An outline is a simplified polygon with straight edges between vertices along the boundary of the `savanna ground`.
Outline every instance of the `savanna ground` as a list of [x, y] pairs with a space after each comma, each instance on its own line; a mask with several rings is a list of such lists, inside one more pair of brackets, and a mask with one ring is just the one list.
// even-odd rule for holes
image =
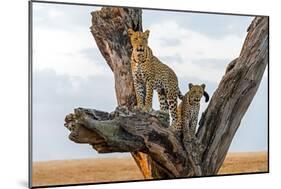
[[[33, 162], [33, 186], [57, 185], [70, 184], [87, 183], [110, 182], [115, 181], [138, 180], [143, 179], [142, 175], [134, 161], [133, 158], [127, 157], [129, 158], [115, 158], [93, 159], [71, 160], [60, 160], [41, 162]], [[268, 172], [268, 165], [267, 152], [253, 152], [251, 153], [229, 153], [226, 158], [224, 163], [218, 174], [252, 173], [251, 172]]]

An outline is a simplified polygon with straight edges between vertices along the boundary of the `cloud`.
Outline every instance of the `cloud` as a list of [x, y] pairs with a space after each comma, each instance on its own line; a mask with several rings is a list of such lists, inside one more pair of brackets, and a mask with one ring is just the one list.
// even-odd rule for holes
[[[34, 68], [35, 70], [54, 69], [57, 73], [62, 74], [67, 74], [73, 76], [85, 76], [83, 77], [94, 75], [106, 75], [110, 73], [110, 69], [105, 66], [105, 61], [99, 52], [91, 35], [89, 30], [78, 30], [74, 32], [53, 29], [47, 30], [35, 27], [34, 29], [33, 42], [34, 40], [33, 56]], [[90, 53], [93, 55], [89, 59]]]
[[143, 10], [143, 24], [145, 29], [156, 23], [160, 23], [166, 21], [168, 17], [168, 19], [174, 21], [183, 28], [190, 29], [194, 31], [203, 35], [206, 35], [213, 38], [219, 39], [231, 34], [239, 37], [243, 37], [243, 35], [246, 31], [247, 28], [253, 19], [254, 17], [247, 16], [225, 15], [211, 14], [205, 13], [183, 12], [172, 11], [150, 10]]
[[[94, 108], [110, 112], [114, 110], [117, 105], [114, 87], [114, 80], [112, 74], [106, 77], [102, 76], [81, 77], [57, 74], [54, 70], [47, 70], [35, 71], [33, 75], [33, 154], [34, 160], [67, 159], [93, 157], [97, 157], [97, 153], [93, 151], [91, 147], [87, 145], [79, 145], [69, 141], [68, 137], [69, 131], [63, 126], [64, 122], [64, 118], [68, 113], [72, 112], [74, 108], [80, 107], [89, 108]], [[106, 156], [98, 155], [102, 157]]]
[[[183, 27], [179, 26], [177, 22], [170, 20], [154, 24], [150, 26], [151, 34], [149, 39], [149, 43], [155, 55], [161, 59], [169, 56], [169, 62], [164, 62], [174, 69], [179, 76], [188, 76], [196, 78], [202, 78], [209, 81], [218, 83], [223, 74], [226, 66], [230, 61], [238, 56], [242, 46], [244, 38], [239, 37], [235, 35], [228, 35], [218, 39], [205, 35]], [[218, 62], [225, 61], [224, 66], [218, 67], [214, 61], [212, 64], [205, 64], [204, 66], [194, 63], [203, 60], [218, 60]], [[172, 45], [168, 45], [173, 41], [174, 41]], [[176, 61], [180, 59], [182, 61]]]
[[[244, 38], [240, 38], [234, 35], [227, 35], [220, 39], [213, 38], [206, 35], [201, 34], [192, 30], [180, 26], [174, 21], [169, 20], [164, 22], [155, 24], [150, 27], [151, 32], [150, 41], [151, 46], [154, 47], [153, 49], [157, 55], [161, 56], [166, 55], [164, 56], [178, 55], [183, 56], [187, 60], [210, 59], [233, 59], [238, 56], [242, 46]], [[175, 40], [179, 41], [178, 45], [164, 46], [162, 41], [166, 41], [167, 40]]]
[[[110, 111], [115, 108], [116, 104], [114, 86], [114, 82], [113, 73], [106, 76], [93, 76], [83, 77], [64, 75], [59, 74], [53, 70], [49, 69], [45, 69], [47, 70], [35, 71], [33, 74], [33, 90], [34, 92], [33, 96], [35, 104], [45, 104], [48, 106], [53, 103], [56, 106], [74, 107], [81, 106], [85, 106], [94, 107], [105, 110]], [[104, 101], [99, 99], [107, 99]], [[103, 84], [106, 83], [106, 85]]]
[[34, 25], [38, 26], [45, 29], [55, 28], [57, 29], [70, 31], [75, 30], [82, 27], [88, 29], [91, 25], [91, 17], [90, 13], [93, 11], [98, 10], [102, 7], [90, 6], [79, 6], [55, 4], [50, 4], [38, 3], [34, 2], [33, 5], [33, 21]]
[[[111, 71], [104, 67], [105, 62], [98, 50], [86, 22], [90, 17], [89, 12], [100, 8], [86, 7], [75, 8], [71, 6], [56, 5], [48, 6], [38, 4], [35, 13], [34, 38], [34, 67], [36, 70], [49, 69], [53, 69], [60, 74], [66, 74], [74, 76], [106, 75]], [[149, 43], [153, 50], [154, 54], [162, 60], [166, 60], [168, 56], [170, 60], [164, 62], [174, 69], [179, 76], [190, 76], [194, 78], [202, 78], [217, 83], [223, 75], [226, 64], [227, 64], [238, 55], [244, 39], [233, 34], [226, 35], [220, 38], [215, 38], [187, 28], [185, 25], [180, 25], [181, 19], [171, 20], [164, 20], [160, 17], [160, 22], [154, 23], [150, 25], [151, 34]], [[215, 62], [202, 66], [195, 63], [201, 60], [206, 60], [208, 59], [225, 60], [225, 66], [221, 67], [217, 67]], [[190, 14], [183, 15], [189, 19]], [[69, 23], [71, 19], [75, 23]], [[217, 19], [214, 15], [211, 17]], [[188, 23], [194, 23], [189, 21]]]
[[89, 30], [90, 22], [90, 12], [99, 8], [96, 7], [82, 7], [78, 8], [74, 6], [61, 5], [55, 4], [46, 4], [34, 3], [33, 44], [33, 63], [35, 70], [53, 69], [59, 74], [64, 74], [72, 76], [81, 76], [85, 77], [95, 75], [106, 75], [110, 74], [110, 69], [105, 66], [105, 61], [97, 48], [93, 37]]
[[211, 65], [206, 65], [202, 66], [194, 64], [190, 62], [185, 63], [183, 64], [175, 62], [172, 62], [170, 66], [174, 69], [178, 76], [187, 76], [187, 75], [192, 78], [199, 79], [204, 81], [208, 81], [216, 83], [220, 83], [219, 82], [223, 75], [223, 69], [218, 69]]

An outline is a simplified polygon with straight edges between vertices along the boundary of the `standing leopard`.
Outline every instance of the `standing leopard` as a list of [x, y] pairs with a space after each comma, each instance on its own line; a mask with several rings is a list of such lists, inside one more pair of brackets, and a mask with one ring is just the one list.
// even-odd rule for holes
[[182, 133], [184, 137], [184, 140], [190, 141], [194, 139], [195, 137], [196, 129], [200, 107], [200, 101], [203, 95], [205, 98], [205, 102], [208, 102], [209, 98], [208, 94], [205, 90], [205, 84], [199, 85], [193, 85], [191, 82], [189, 85], [189, 90], [184, 96], [181, 103], [180, 103], [178, 107], [177, 114], [178, 119], [177, 121], [176, 128], [175, 128], [178, 133]]
[[161, 62], [158, 58], [153, 55], [152, 51], [148, 45], [149, 29], [144, 32], [136, 31], [136, 32], [131, 29], [128, 29], [128, 35], [133, 48], [131, 58], [131, 69], [133, 77], [134, 86], [136, 94], [137, 102], [137, 107], [149, 112], [152, 108], [153, 89], [157, 91], [160, 104], [160, 111], [166, 112], [170, 112], [172, 119], [172, 125], [176, 124], [177, 120], [177, 97], [181, 98], [182, 96], [178, 86], [178, 80], [176, 75], [173, 70], [166, 65]]

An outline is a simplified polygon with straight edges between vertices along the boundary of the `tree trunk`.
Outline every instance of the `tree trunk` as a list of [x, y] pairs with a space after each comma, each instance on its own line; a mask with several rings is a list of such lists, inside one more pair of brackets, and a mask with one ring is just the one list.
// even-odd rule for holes
[[91, 13], [92, 17], [92, 21], [91, 32], [102, 55], [113, 72], [115, 81], [115, 88], [118, 106], [126, 106], [132, 108], [136, 103], [136, 99], [134, 91], [133, 81], [132, 76], [130, 69], [131, 45], [127, 36], [127, 32], [128, 28], [132, 28], [136, 31], [142, 31], [142, 13], [141, 9], [112, 8], [103, 8], [99, 11], [95, 11]]
[[126, 32], [129, 26], [135, 30], [141, 30], [141, 9], [108, 8], [103, 9], [92, 13], [92, 24], [91, 31], [103, 56], [114, 73], [116, 94], [118, 106], [114, 112], [109, 113], [91, 109], [78, 108], [65, 117], [65, 125], [71, 132], [68, 138], [77, 143], [89, 143], [100, 153], [123, 152], [131, 152], [145, 178], [169, 178], [193, 176], [212, 175], [216, 174], [223, 163], [229, 147], [242, 119], [250, 104], [258, 88], [268, 61], [268, 17], [256, 17], [248, 28], [248, 33], [239, 57], [230, 63], [206, 110], [201, 117], [195, 141], [190, 144], [192, 150], [187, 150], [169, 127], [169, 116], [158, 111], [147, 113], [132, 108], [135, 104], [135, 97], [130, 69], [130, 46]]
[[[136, 98], [134, 90], [132, 75], [130, 69], [131, 45], [127, 36], [127, 31], [130, 27], [136, 31], [142, 31], [142, 13], [141, 9], [112, 8], [103, 8], [99, 11], [95, 11], [91, 13], [92, 17], [92, 21], [91, 32], [101, 53], [105, 59], [107, 63], [113, 72], [114, 76], [115, 84], [115, 92], [118, 104], [118, 106], [125, 106], [130, 109], [136, 105]], [[147, 179], [151, 178], [151, 167], [148, 161], [147, 155], [139, 152], [130, 152], [137, 164], [143, 175]]]
[[197, 135], [201, 143], [207, 148], [203, 155], [202, 166], [204, 175], [212, 175], [217, 173], [223, 162], [233, 138], [239, 126], [241, 121], [258, 89], [265, 69], [268, 63], [268, 46], [269, 42], [268, 33], [268, 17], [256, 17], [252, 22], [248, 29], [248, 33], [243, 45], [242, 49], [238, 58], [231, 62], [228, 66], [225, 73], [206, 110], [203, 114], [199, 123], [199, 127]]

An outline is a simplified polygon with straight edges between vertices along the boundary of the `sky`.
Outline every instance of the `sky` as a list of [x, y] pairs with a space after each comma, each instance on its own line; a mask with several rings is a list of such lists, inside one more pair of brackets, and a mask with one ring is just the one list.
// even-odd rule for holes
[[[117, 105], [114, 88], [114, 80], [113, 75], [99, 51], [90, 31], [91, 21], [90, 12], [101, 9], [99, 7], [37, 3], [33, 3], [33, 161], [39, 161], [65, 159], [95, 158], [128, 156], [129, 153], [98, 154], [87, 144], [76, 144], [68, 139], [69, 132], [64, 126], [64, 117], [78, 107], [93, 108], [108, 111], [113, 111]], [[200, 84], [205, 82], [208, 93], [212, 95], [223, 75], [227, 64], [239, 55], [246, 33], [247, 28], [252, 21], [253, 17], [182, 12], [143, 10], [143, 29], [150, 29], [149, 44], [155, 56], [174, 70], [178, 77], [181, 91], [185, 93], [188, 87], [188, 83]], [[267, 150], [267, 100], [268, 96], [267, 89], [267, 75], [265, 72], [259, 89], [242, 121], [230, 147], [230, 152], [261, 151]], [[160, 109], [156, 93], [154, 93], [153, 108]], [[200, 113], [209, 105], [202, 100]]]

